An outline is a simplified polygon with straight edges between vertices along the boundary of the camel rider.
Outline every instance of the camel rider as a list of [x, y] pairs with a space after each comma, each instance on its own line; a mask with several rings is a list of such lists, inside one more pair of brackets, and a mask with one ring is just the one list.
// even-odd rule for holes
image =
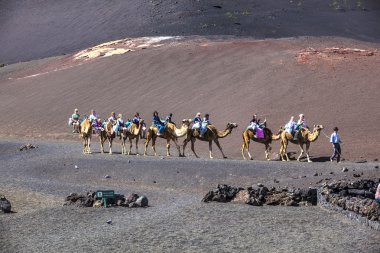
[[115, 112], [111, 112], [111, 116], [109, 117], [107, 121], [113, 124], [114, 126], [116, 124], [117, 120]]
[[250, 121], [250, 125], [246, 128], [252, 130], [256, 138], [264, 138], [264, 132], [263, 130], [266, 126], [266, 118], [263, 123], [260, 123], [260, 118], [259, 120], [256, 114], [254, 114], [252, 120]]
[[297, 140], [298, 138], [298, 134], [300, 129], [303, 128], [309, 129], [309, 128], [305, 120], [305, 118], [304, 114], [300, 114], [299, 117], [299, 118], [295, 127], [294, 138], [292, 139]]
[[286, 124], [285, 125], [285, 132], [286, 132], [293, 135], [296, 125], [296, 122], [294, 120], [294, 116], [291, 116], [291, 117], [288, 123]]
[[206, 113], [204, 119], [203, 117], [202, 125], [200, 131], [201, 131], [200, 134], [201, 139], [206, 132], [208, 128], [206, 127], [211, 124], [211, 122], [209, 118], [209, 114]]
[[132, 122], [132, 120], [128, 118], [125, 123], [125, 128], [127, 128], [127, 129], [131, 126]]
[[165, 119], [165, 124], [171, 123], [172, 124], [177, 125], [172, 121], [172, 117], [173, 115], [171, 112]]
[[96, 131], [94, 132], [99, 134], [101, 130], [102, 131], [104, 130], [103, 125], [101, 118], [98, 118], [94, 121], [93, 126], [95, 130]]
[[[120, 133], [123, 129], [124, 127], [125, 129], [124, 124], [124, 120], [122, 118], [122, 114], [118, 114], [118, 115], [116, 126], [114, 126], [114, 130], [118, 136], [120, 136], [121, 139], [121, 135]], [[115, 130], [116, 128], [116, 132]]]
[[117, 125], [117, 120], [115, 112], [111, 112], [111, 116], [108, 118], [107, 122], [111, 123], [113, 126], [113, 131], [116, 132], [117, 130], [116, 131]]
[[90, 114], [89, 118], [93, 126], [96, 122], [98, 117], [96, 114], [95, 110], [91, 110], [91, 114]]
[[142, 139], [146, 139], [146, 125], [144, 121], [142, 124], [142, 131], [140, 132], [140, 136]]
[[158, 132], [157, 134], [158, 136], [162, 135], [165, 129], [165, 125], [163, 120], [161, 120], [161, 118], [159, 116], [157, 111], [154, 111], [153, 116], [153, 126], [157, 127], [158, 128]]
[[309, 128], [305, 120], [305, 118], [304, 114], [300, 114], [299, 117], [299, 121], [298, 119], [296, 130], [299, 130], [301, 128], [305, 128], [309, 129]]
[[137, 111], [132, 121], [135, 125], [136, 123], [137, 128], [139, 126], [140, 120], [141, 119], [138, 112]]
[[80, 115], [78, 110], [77, 107], [74, 111], [74, 112], [69, 120], [69, 125], [72, 125], [73, 127], [73, 133], [79, 133], [80, 117]]
[[256, 114], [254, 114], [252, 120], [250, 122], [250, 126], [249, 124], [248, 129], [252, 129], [254, 132], [256, 129], [257, 128], [264, 129], [266, 126], [266, 118], [263, 123], [260, 123], [260, 119], [258, 119]]
[[193, 124], [192, 129], [199, 129], [201, 126], [202, 121], [201, 114], [199, 111], [194, 118], [193, 120]]

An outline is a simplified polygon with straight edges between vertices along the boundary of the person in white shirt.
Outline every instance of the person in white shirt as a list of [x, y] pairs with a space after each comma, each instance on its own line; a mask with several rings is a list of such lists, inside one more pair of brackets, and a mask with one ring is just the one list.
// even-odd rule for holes
[[341, 140], [340, 136], [338, 132], [338, 127], [334, 127], [334, 131], [331, 136], [330, 138], [330, 142], [332, 143], [334, 150], [333, 149], [333, 154], [330, 158], [331, 163], [336, 156], [336, 158], [338, 163], [340, 162], [341, 152], [341, 148], [340, 146]]
[[97, 116], [95, 110], [91, 110], [91, 114], [90, 114], [89, 118], [92, 124], [94, 125], [97, 120], [98, 117]]

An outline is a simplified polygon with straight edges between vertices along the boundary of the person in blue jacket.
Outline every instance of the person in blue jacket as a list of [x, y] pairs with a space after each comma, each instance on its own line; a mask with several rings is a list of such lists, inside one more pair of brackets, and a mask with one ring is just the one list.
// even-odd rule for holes
[[157, 111], [154, 111], [153, 116], [153, 125], [159, 129], [157, 130], [159, 130], [157, 134], [158, 136], [162, 135], [165, 129], [165, 121], [162, 120], [159, 116]]

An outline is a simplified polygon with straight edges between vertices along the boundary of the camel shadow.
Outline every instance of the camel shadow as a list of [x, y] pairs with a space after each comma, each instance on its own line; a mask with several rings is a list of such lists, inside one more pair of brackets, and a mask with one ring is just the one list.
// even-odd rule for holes
[[314, 162], [330, 162], [330, 157], [328, 156], [322, 156], [320, 157], [313, 157], [310, 159]]

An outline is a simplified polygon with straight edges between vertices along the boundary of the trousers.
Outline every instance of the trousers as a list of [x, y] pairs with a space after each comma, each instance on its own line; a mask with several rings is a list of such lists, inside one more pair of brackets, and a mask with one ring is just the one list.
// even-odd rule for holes
[[331, 157], [331, 161], [332, 160], [336, 157], [337, 158], [337, 162], [341, 161], [340, 160], [341, 154], [341, 148], [339, 143], [333, 143], [334, 147], [333, 154]]

